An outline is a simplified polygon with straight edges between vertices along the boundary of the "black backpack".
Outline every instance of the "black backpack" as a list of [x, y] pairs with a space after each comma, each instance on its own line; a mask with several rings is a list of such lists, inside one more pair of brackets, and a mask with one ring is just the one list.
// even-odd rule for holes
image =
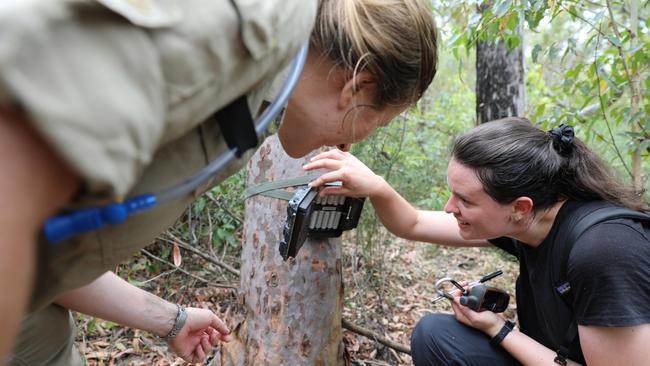
[[[567, 279], [567, 269], [569, 257], [574, 243], [578, 240], [583, 233], [591, 227], [599, 223], [610, 220], [625, 218], [643, 222], [650, 223], [650, 214], [640, 212], [625, 208], [610, 206], [605, 206], [596, 209], [578, 218], [574, 218], [568, 224], [572, 226], [567, 237], [563, 248], [559, 280], [556, 284], [555, 290], [560, 294], [562, 298], [571, 309], [573, 300], [570, 285]], [[578, 326], [575, 317], [574, 317], [564, 337], [564, 343], [558, 346], [556, 362], [563, 365], [568, 355], [569, 348], [578, 335]]]

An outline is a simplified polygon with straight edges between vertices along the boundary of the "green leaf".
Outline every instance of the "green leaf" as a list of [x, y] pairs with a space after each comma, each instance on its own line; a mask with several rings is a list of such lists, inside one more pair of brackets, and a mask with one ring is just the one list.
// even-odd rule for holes
[[627, 55], [631, 55], [635, 53], [644, 47], [644, 44], [642, 43], [632, 48], [627, 50], [626, 53]]
[[541, 45], [540, 44], [536, 44], [533, 49], [531, 54], [532, 60], [534, 63], [538, 63], [538, 57], [539, 53], [542, 49]]
[[132, 285], [137, 287], [141, 287], [142, 286], [144, 282], [142, 281], [137, 280], [133, 279], [129, 279], [128, 282]]
[[639, 150], [642, 152], [643, 152], [647, 149], [650, 148], [650, 139], [645, 139], [644, 142], [643, 140], [639, 146]]
[[555, 43], [554, 43], [549, 47], [548, 52], [548, 57], [550, 61], [555, 61], [556, 57], [557, 59], [558, 50]]
[[206, 201], [204, 197], [201, 197], [195, 202], [194, 207], [194, 211], [197, 215], [201, 213], [204, 209], [206, 204]]
[[495, 16], [499, 18], [506, 14], [510, 8], [512, 4], [512, 0], [500, 0], [502, 1], [497, 1], [493, 7], [492, 13], [493, 12]]
[[616, 46], [618, 47], [622, 47], [620, 40], [615, 36], [613, 35], [607, 35], [607, 39]]

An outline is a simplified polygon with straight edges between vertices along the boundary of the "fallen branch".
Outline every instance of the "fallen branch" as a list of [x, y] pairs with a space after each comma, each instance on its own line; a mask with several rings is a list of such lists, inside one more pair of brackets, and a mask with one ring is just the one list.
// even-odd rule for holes
[[165, 260], [151, 253], [145, 249], [141, 249], [141, 252], [150, 257], [163, 263], [168, 265], [189, 276], [207, 284], [214, 287], [227, 288], [238, 290], [238, 287], [233, 285], [227, 284], [214, 283], [199, 276], [193, 274], [179, 267], [177, 267], [172, 263]]
[[238, 276], [240, 275], [239, 270], [225, 263], [214, 257], [204, 253], [190, 245], [182, 241], [178, 238], [172, 234], [168, 232], [167, 235], [171, 237], [173, 240], [163, 238], [159, 238], [162, 240], [172, 244], [176, 244], [181, 247], [212, 263]]
[[232, 218], [240, 225], [243, 225], [243, 220], [238, 216], [232, 212], [210, 193], [205, 195], [222, 210], [225, 212]]
[[410, 348], [396, 342], [392, 341], [387, 338], [380, 335], [370, 330], [357, 325], [346, 320], [342, 319], [342, 327], [358, 334], [365, 336], [399, 352], [405, 353], [410, 355]]

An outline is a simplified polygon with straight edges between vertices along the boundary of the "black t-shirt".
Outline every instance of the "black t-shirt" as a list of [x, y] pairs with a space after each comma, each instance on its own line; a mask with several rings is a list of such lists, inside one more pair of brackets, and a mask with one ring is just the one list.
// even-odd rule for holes
[[[573, 300], [570, 308], [555, 290], [560, 276], [563, 240], [568, 234], [568, 218], [582, 216], [586, 209], [586, 204], [568, 201], [562, 206], [548, 235], [538, 247], [534, 248], [509, 238], [498, 238], [489, 241], [494, 245], [516, 256], [520, 263], [520, 273], [517, 283], [517, 309], [521, 331], [553, 350], [557, 350], [557, 345], [565, 345], [568, 326], [573, 319], [577, 319], [577, 324], [610, 327], [624, 327], [650, 323], [650, 224], [644, 227], [641, 223], [626, 219], [611, 220], [592, 226], [575, 242], [568, 261], [566, 279], [570, 283]], [[577, 338], [569, 348], [569, 358], [584, 363], [584, 358]]]

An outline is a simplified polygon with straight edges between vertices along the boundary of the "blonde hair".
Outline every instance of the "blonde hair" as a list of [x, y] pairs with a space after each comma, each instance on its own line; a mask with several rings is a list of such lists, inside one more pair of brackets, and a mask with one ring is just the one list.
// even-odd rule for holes
[[336, 65], [353, 71], [353, 77], [360, 71], [367, 71], [377, 79], [377, 97], [375, 102], [378, 106], [410, 104], [415, 103], [422, 95], [434, 78], [437, 67], [437, 32], [430, 4], [427, 0], [320, 0], [316, 24], [310, 40], [311, 47], [332, 60]]

